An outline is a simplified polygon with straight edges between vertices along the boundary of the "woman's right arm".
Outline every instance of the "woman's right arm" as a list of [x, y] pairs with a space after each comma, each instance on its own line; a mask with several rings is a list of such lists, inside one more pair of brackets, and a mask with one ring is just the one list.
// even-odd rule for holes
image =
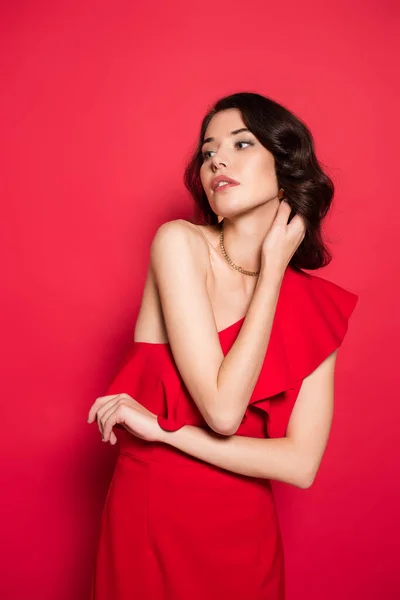
[[151, 264], [158, 290], [170, 347], [177, 367], [190, 394], [210, 428], [223, 435], [233, 435], [239, 427], [260, 372], [268, 345], [283, 276], [290, 259], [299, 245], [301, 234], [298, 222], [286, 225], [291, 208], [281, 203], [274, 223], [275, 228], [268, 240], [269, 255], [264, 246], [262, 264], [256, 288], [238, 336], [227, 354], [223, 355], [206, 284], [208, 253], [207, 242], [182, 220], [171, 221], [160, 226], [153, 240], [150, 255]]

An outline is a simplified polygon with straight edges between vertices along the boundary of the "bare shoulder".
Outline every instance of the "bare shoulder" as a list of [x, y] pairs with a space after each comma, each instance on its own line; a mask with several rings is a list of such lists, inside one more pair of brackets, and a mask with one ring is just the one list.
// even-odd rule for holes
[[208, 254], [208, 245], [206, 240], [199, 230], [197, 226], [183, 219], [176, 219], [164, 223], [159, 226], [153, 238], [150, 250], [150, 256], [153, 263], [158, 261], [167, 254], [171, 257], [175, 255], [178, 261], [183, 261], [186, 257], [181, 253], [193, 253], [199, 264], [200, 269], [205, 267]]
[[[160, 288], [166, 290], [166, 294], [170, 300], [178, 294], [181, 299], [190, 292], [194, 280], [203, 281], [204, 290], [206, 290], [207, 271], [208, 267], [207, 244], [195, 225], [181, 219], [166, 222], [159, 226], [152, 240], [150, 251], [150, 260], [140, 308], [136, 323], [134, 334], [134, 340], [167, 343], [169, 337], [165, 321], [160, 295]], [[185, 276], [183, 281], [179, 282], [179, 275]], [[202, 290], [196, 290], [198, 294]]]
[[201, 234], [198, 226], [184, 219], [177, 219], [175, 220], [167, 221], [159, 226], [153, 239], [153, 241], [166, 240], [170, 241], [174, 239], [187, 239], [188, 241], [193, 240], [193, 242], [203, 246], [207, 249], [207, 244], [203, 235]]

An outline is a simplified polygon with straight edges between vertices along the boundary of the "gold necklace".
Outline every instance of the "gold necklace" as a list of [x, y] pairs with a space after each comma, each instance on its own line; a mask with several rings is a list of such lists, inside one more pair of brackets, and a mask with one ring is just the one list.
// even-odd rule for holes
[[255, 276], [256, 276], [261, 272], [259, 271], [251, 271], [244, 269], [240, 266], [236, 265], [228, 256], [225, 249], [224, 244], [223, 224], [223, 220], [221, 221], [220, 240], [220, 245], [222, 253], [227, 262], [235, 269], [242, 273], [246, 275]]

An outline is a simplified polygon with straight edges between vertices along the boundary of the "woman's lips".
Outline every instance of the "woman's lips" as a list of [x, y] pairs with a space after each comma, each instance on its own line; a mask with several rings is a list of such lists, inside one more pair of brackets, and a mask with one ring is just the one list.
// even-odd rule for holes
[[221, 186], [219, 186], [216, 188], [214, 193], [220, 192], [225, 190], [228, 188], [234, 187], [240, 184], [229, 183]]

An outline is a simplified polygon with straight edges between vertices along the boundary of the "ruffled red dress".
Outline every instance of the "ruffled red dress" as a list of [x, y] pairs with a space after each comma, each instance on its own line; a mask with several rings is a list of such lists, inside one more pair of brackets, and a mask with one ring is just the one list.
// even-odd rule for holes
[[[285, 595], [283, 546], [270, 481], [236, 474], [202, 461], [165, 444], [145, 442], [122, 429], [114, 429], [119, 441], [119, 453], [102, 514], [91, 596], [92, 600], [241, 600], [283, 600]], [[321, 277], [288, 267], [282, 283], [269, 343], [264, 362], [237, 435], [265, 438], [283, 437], [294, 404], [303, 380], [342, 343], [359, 296]], [[157, 415], [160, 426], [169, 431], [177, 430], [187, 424], [207, 428], [177, 369], [168, 343], [133, 342], [121, 369], [105, 394], [126, 392]], [[218, 333], [223, 353], [227, 354], [241, 328], [244, 317]]]

